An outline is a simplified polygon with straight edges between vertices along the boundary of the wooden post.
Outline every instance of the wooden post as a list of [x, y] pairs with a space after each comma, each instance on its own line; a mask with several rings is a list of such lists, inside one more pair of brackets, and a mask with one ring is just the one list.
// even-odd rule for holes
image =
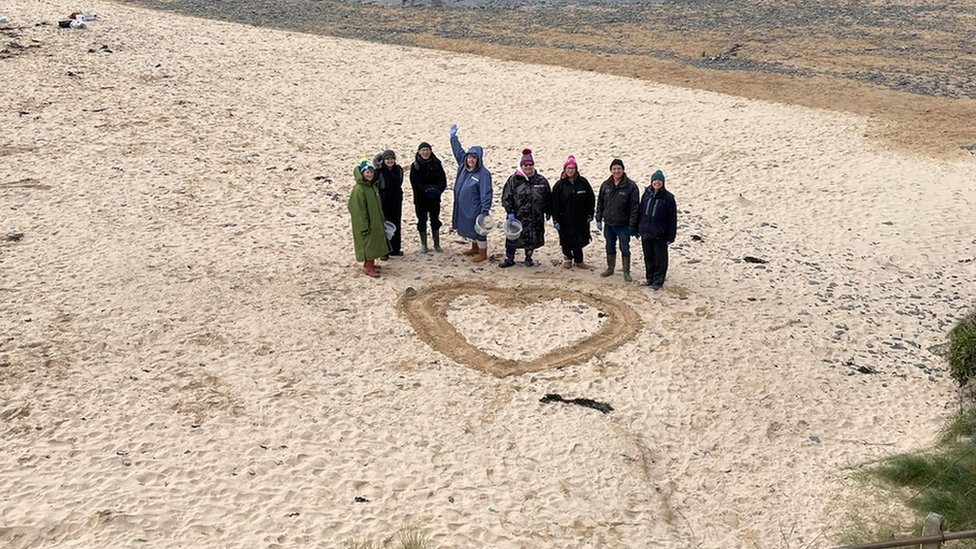
[[[942, 534], [942, 528], [944, 517], [936, 513], [930, 512], [925, 519], [922, 532], [922, 536], [938, 535]], [[921, 544], [921, 549], [942, 549], [942, 545], [941, 541]]]

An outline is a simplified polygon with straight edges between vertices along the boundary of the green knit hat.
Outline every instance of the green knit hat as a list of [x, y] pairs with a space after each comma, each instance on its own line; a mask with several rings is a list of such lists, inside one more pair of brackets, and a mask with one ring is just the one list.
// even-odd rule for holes
[[652, 175], [650, 180], [652, 182], [656, 180], [661, 181], [663, 185], [665, 182], [665, 176], [661, 170], [656, 170]]
[[418, 151], [421, 149], [426, 148], [433, 150], [432, 149], [431, 145], [427, 142], [421, 142], [418, 147]]

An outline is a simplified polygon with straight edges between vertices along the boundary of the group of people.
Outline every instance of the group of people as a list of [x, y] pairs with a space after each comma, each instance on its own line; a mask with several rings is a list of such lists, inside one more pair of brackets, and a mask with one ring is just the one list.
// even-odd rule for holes
[[[518, 221], [522, 230], [506, 240], [505, 257], [498, 267], [507, 268], [515, 265], [516, 250], [524, 249], [524, 264], [534, 266], [533, 252], [545, 244], [546, 221], [551, 221], [558, 234], [563, 256], [562, 268], [590, 268], [584, 261], [583, 250], [591, 241], [590, 224], [594, 222], [605, 238], [607, 267], [599, 276], [608, 277], [616, 272], [618, 247], [624, 281], [632, 282], [630, 238], [641, 240], [646, 277], [640, 284], [657, 290], [663, 286], [668, 268], [668, 248], [675, 240], [677, 225], [677, 209], [674, 197], [665, 187], [665, 176], [661, 170], [655, 171], [643, 193], [627, 175], [622, 160], [614, 159], [610, 165], [610, 174], [595, 194], [588, 180], [579, 173], [579, 166], [571, 154], [564, 163], [558, 180], [551, 188], [547, 179], [536, 170], [531, 149], [524, 149], [517, 168], [504, 184], [501, 202], [508, 222]], [[357, 261], [363, 262], [364, 272], [371, 277], [380, 277], [375, 261], [403, 255], [401, 231], [403, 170], [396, 161], [396, 154], [388, 149], [371, 160], [363, 158], [354, 170], [355, 185], [348, 201]], [[487, 261], [487, 231], [479, 225], [479, 216], [489, 216], [493, 197], [491, 172], [484, 166], [482, 147], [463, 148], [457, 136], [457, 126], [452, 126], [449, 133], [452, 151], [458, 166], [454, 184], [454, 198], [451, 227], [462, 237], [471, 241], [471, 247], [461, 252], [476, 263]], [[434, 250], [440, 253], [440, 199], [447, 188], [446, 173], [430, 144], [424, 141], [419, 146], [409, 172], [422, 253], [429, 253], [428, 234], [432, 237]], [[387, 220], [396, 227], [389, 239], [384, 228]]]

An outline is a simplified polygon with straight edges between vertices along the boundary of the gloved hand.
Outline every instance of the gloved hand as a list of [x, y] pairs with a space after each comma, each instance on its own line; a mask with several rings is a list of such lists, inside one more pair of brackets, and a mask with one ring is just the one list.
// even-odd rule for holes
[[513, 213], [509, 213], [507, 216], [507, 220], [510, 221], [511, 221], [515, 220], [515, 216]]
[[545, 216], [546, 221], [549, 221], [551, 219], [551, 215], [548, 213], [546, 213]]
[[457, 133], [458, 129], [456, 124], [455, 124], [450, 127], [449, 133], [451, 138], [455, 137]]
[[560, 229], [560, 224], [558, 222], [554, 222], [554, 227], [558, 232]]
[[587, 223], [588, 224], [592, 222], [593, 221], [593, 217], [588, 217], [586, 221]]
[[602, 222], [598, 221], [597, 220], [596, 225], [597, 230], [602, 232], [603, 230], [603, 226]]
[[636, 226], [629, 226], [628, 229], [628, 235], [632, 236], [636, 236], [638, 234]]
[[429, 198], [434, 199], [438, 197], [440, 193], [439, 192], [436, 188], [428, 188], [426, 189], [425, 190], [425, 195]]

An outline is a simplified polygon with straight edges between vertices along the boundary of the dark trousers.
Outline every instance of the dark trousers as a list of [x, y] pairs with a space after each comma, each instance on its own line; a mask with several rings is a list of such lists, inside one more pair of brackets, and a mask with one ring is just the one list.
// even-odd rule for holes
[[[509, 260], [514, 261], [517, 248], [506, 244], [506, 256]], [[533, 249], [525, 249], [525, 255], [526, 259], [532, 258], [533, 253]]]
[[583, 256], [583, 252], [582, 247], [572, 247], [562, 244], [561, 245], [562, 250], [565, 257], [570, 258], [574, 263], [579, 264], [584, 263]]
[[641, 239], [643, 251], [646, 280], [652, 284], [663, 285], [665, 281], [668, 268], [668, 246], [665, 240], [655, 240]]
[[401, 250], [401, 232], [402, 202], [387, 201], [382, 203], [382, 207], [386, 220], [392, 223], [396, 226], [396, 231], [393, 236], [389, 241], [391, 253], [399, 253]]
[[428, 216], [429, 217], [430, 227], [433, 232], [438, 232], [443, 223], [439, 220], [440, 206], [440, 200], [436, 201], [426, 201], [415, 204], [415, 210], [417, 218], [417, 230], [422, 233], [427, 233]]

